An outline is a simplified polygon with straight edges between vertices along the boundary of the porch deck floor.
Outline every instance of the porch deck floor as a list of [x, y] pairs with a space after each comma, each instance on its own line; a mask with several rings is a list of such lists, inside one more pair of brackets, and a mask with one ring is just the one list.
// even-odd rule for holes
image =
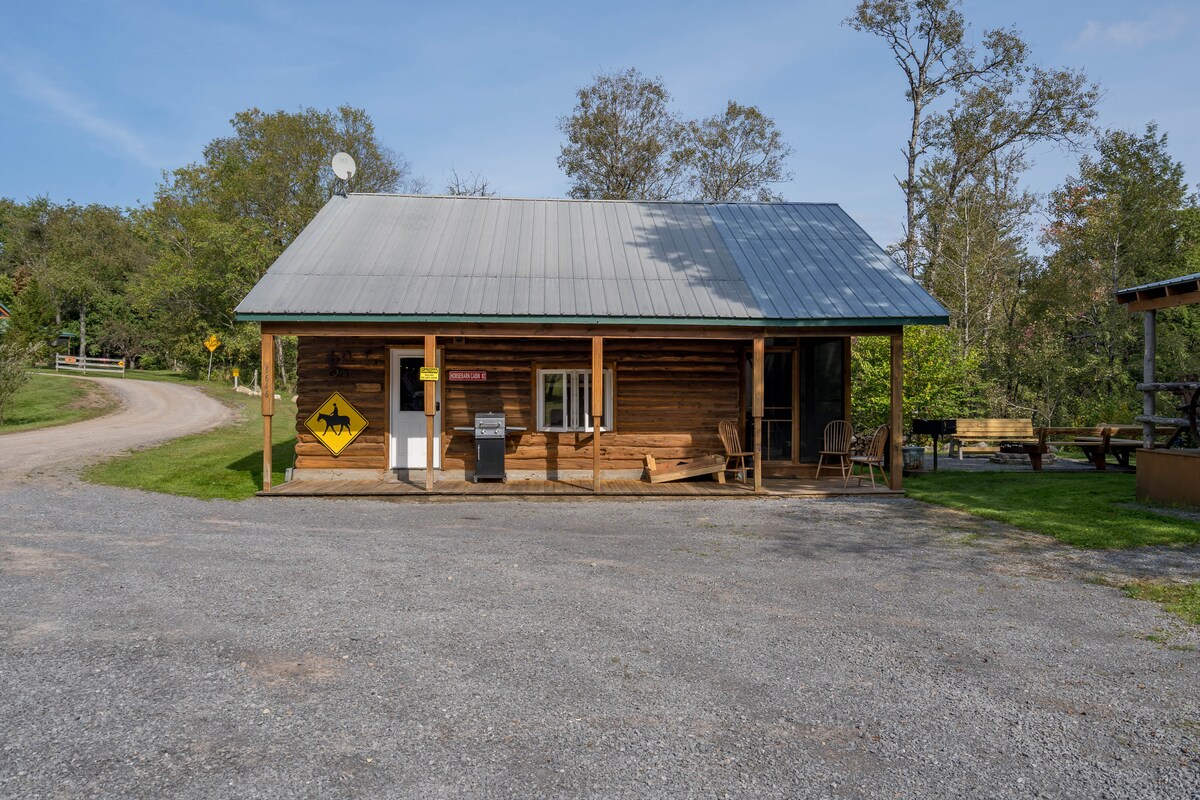
[[593, 492], [590, 480], [517, 480], [505, 483], [492, 481], [477, 483], [464, 480], [442, 479], [436, 482], [432, 493], [427, 493], [424, 484], [393, 480], [379, 481], [360, 480], [328, 481], [305, 480], [288, 482], [272, 488], [269, 492], [259, 492], [259, 496], [322, 496], [331, 497], [387, 496], [507, 496], [640, 497], [722, 497], [737, 498], [770, 497], [821, 497], [854, 495], [899, 496], [903, 493], [894, 491], [881, 482], [874, 489], [869, 482], [857, 486], [857, 479], [852, 479], [849, 486], [843, 487], [841, 478], [764, 479], [762, 494], [755, 495], [752, 485], [730, 480], [723, 484], [708, 480], [680, 481], [656, 484], [638, 480], [602, 480], [599, 492]]

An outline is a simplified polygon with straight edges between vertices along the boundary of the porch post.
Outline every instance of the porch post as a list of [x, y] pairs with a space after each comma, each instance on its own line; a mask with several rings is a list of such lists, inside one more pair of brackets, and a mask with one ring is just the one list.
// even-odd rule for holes
[[[434, 487], [434, 467], [435, 461], [434, 440], [435, 417], [437, 410], [437, 381], [424, 381], [424, 411], [426, 418], [426, 492], [432, 492]], [[436, 336], [428, 333], [424, 338], [424, 367], [437, 367]]]
[[903, 479], [902, 440], [903, 413], [902, 398], [903, 376], [903, 328], [900, 332], [891, 335], [890, 412], [890, 423], [891, 433], [890, 440], [889, 469], [890, 488], [897, 490], [902, 489]]
[[600, 476], [600, 463], [601, 453], [600, 449], [601, 429], [605, 407], [604, 406], [603, 344], [603, 336], [592, 336], [592, 370], [591, 387], [592, 391], [591, 402], [593, 437], [593, 492], [599, 492]]
[[[1144, 339], [1143, 384], [1153, 384], [1156, 380], [1156, 309], [1150, 309], [1144, 312]], [[1155, 443], [1155, 423], [1148, 421], [1143, 421], [1143, 448], [1152, 449]], [[1143, 391], [1143, 417], [1153, 417], [1156, 412], [1155, 393], [1151, 391]]]
[[261, 405], [263, 420], [263, 491], [270, 491], [272, 484], [272, 421], [274, 405], [274, 335], [264, 333], [261, 337]]
[[752, 363], [752, 409], [754, 442], [753, 447], [754, 492], [760, 492], [762, 488], [762, 419], [764, 412], [764, 379], [765, 339], [763, 335], [758, 335], [753, 340]]

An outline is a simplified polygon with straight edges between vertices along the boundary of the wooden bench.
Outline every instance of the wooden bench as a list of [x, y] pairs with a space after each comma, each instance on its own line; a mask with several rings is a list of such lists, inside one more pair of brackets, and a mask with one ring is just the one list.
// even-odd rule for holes
[[[966, 453], [982, 453], [991, 454], [1000, 452], [1000, 442], [1027, 443], [1037, 444], [1038, 438], [1030, 420], [1024, 419], [956, 419], [956, 432], [950, 439], [948, 455], [954, 457], [956, 450], [960, 461]], [[983, 445], [969, 445], [983, 441]]]
[[660, 465], [652, 455], [646, 454], [644, 460], [648, 480], [652, 483], [661, 483], [705, 475], [711, 475], [719, 484], [724, 484], [727, 460], [723, 455], [710, 455], [697, 458], [676, 460]]

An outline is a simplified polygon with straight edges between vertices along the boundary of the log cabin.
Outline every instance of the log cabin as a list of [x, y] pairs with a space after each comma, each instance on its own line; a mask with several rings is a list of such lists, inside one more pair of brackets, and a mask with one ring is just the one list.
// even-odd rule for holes
[[[903, 326], [947, 323], [947, 312], [836, 204], [594, 201], [353, 194], [333, 197], [238, 305], [237, 318], [261, 324], [264, 438], [268, 443], [273, 412], [274, 336], [298, 338], [298, 405], [294, 479], [357, 477], [422, 481], [430, 491], [438, 480], [475, 475], [474, 414], [503, 411], [509, 428], [504, 463], [509, 478], [608, 480], [641, 478], [646, 456], [673, 461], [724, 452], [717, 423], [734, 419], [752, 458], [754, 487], [765, 477], [812, 475], [827, 422], [850, 417], [850, 343], [853, 336], [889, 336], [892, 344], [892, 430], [900, 430]], [[366, 428], [336, 453], [305, 423], [324, 410], [335, 393], [367, 422]], [[271, 490], [270, 446], [264, 448], [264, 491]], [[900, 437], [893, 436], [891, 463], [899, 464]], [[898, 489], [901, 469], [890, 478]]]

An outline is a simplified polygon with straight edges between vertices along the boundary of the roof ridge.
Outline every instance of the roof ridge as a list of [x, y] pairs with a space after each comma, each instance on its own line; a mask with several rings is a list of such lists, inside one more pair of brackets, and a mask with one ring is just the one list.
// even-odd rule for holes
[[839, 206], [838, 202], [824, 201], [724, 201], [700, 200], [630, 200], [540, 197], [519, 197], [464, 195], [397, 193], [380, 192], [350, 192], [345, 197], [371, 197], [405, 199], [440, 199], [527, 202], [605, 203], [622, 204], [696, 205], [781, 206], [803, 205], [808, 206]]

